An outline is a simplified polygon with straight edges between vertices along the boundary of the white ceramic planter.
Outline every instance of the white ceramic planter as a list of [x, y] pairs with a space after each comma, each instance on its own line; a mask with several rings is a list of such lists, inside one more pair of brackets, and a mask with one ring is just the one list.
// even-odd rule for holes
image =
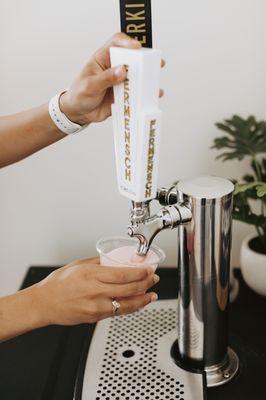
[[251, 239], [256, 236], [253, 234], [246, 237], [243, 242], [241, 247], [240, 256], [240, 262], [242, 274], [244, 279], [248, 286], [256, 292], [261, 295], [266, 296], [266, 255], [261, 254], [256, 252], [251, 249], [248, 244]]

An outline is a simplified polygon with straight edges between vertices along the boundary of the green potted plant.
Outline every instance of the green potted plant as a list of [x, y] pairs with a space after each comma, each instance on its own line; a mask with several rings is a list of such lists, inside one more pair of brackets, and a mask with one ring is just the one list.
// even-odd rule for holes
[[241, 247], [240, 261], [243, 276], [247, 284], [254, 290], [262, 295], [266, 295], [266, 158], [262, 155], [266, 153], [266, 121], [258, 121], [252, 116], [244, 119], [236, 115], [220, 123], [215, 124], [223, 132], [223, 136], [215, 139], [212, 148], [222, 151], [217, 158], [223, 161], [227, 161], [236, 159], [241, 161], [245, 158], [250, 158], [250, 170], [248, 174], [244, 175], [241, 182], [234, 181], [235, 185], [233, 216], [234, 219], [248, 224], [254, 227], [254, 233], [245, 238]]

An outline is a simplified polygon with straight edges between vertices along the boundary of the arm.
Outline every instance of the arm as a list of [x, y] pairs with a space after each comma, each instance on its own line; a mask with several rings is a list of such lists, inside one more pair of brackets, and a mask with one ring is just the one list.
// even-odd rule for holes
[[53, 324], [64, 325], [74, 325], [84, 323], [92, 323], [113, 315], [112, 298], [116, 298], [120, 303], [119, 315], [131, 313], [158, 299], [156, 293], [144, 293], [158, 281], [159, 277], [155, 275], [152, 268], [132, 268], [102, 267], [97, 264], [97, 259], [77, 261], [55, 271], [39, 283], [17, 293], [0, 299], [0, 341], [6, 340], [31, 330]]
[[48, 103], [33, 109], [9, 116], [1, 117], [0, 120], [0, 168], [16, 162], [61, 139], [66, 136], [66, 135], [57, 128], [50, 117], [48, 110]]
[[[113, 69], [110, 68], [110, 63], [109, 50], [111, 46], [117, 46], [131, 48], [136, 48], [141, 47], [140, 43], [130, 38], [124, 34], [120, 33], [115, 35], [112, 39], [96, 52], [66, 93], [63, 94], [60, 99], [60, 107], [62, 112], [71, 120], [81, 125], [105, 120], [111, 113], [111, 104], [113, 100], [112, 87], [124, 81], [126, 77], [126, 72], [123, 66]], [[48, 103], [36, 108], [10, 116], [0, 117], [0, 168], [18, 161], [59, 140], [67, 136], [57, 128], [49, 116], [48, 107]]]
[[[84, 260], [72, 264], [55, 271], [40, 283], [10, 296], [0, 298], [0, 341], [8, 339], [31, 330], [52, 324], [71, 325], [95, 322], [112, 315], [112, 308], [111, 301], [114, 296], [122, 303], [118, 314], [126, 314], [138, 310], [157, 298], [155, 293], [145, 293], [147, 289], [159, 280], [149, 268], [102, 268], [97, 265], [94, 260]], [[96, 52], [66, 93], [61, 96], [60, 103], [61, 111], [71, 120], [81, 125], [104, 121], [111, 113], [111, 104], [113, 100], [112, 86], [123, 82], [126, 77], [126, 72], [123, 66], [114, 69], [110, 69], [109, 47], [114, 46], [133, 48], [140, 48], [140, 43], [122, 34], [117, 34], [104, 46]], [[66, 136], [59, 131], [50, 118], [47, 104], [34, 109], [14, 115], [0, 118], [0, 167], [14, 163]]]

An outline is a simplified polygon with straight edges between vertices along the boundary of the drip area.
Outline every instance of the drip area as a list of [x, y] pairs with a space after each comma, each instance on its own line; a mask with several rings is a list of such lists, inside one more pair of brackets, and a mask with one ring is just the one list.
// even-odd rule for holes
[[177, 366], [171, 358], [171, 348], [176, 338], [176, 300], [161, 300], [141, 311], [132, 315], [109, 319], [98, 324], [94, 333], [87, 359], [84, 377], [84, 382], [82, 394], [82, 400], [152, 400], [157, 399], [178, 400], [199, 400], [204, 399], [203, 392], [203, 376], [185, 371]]
[[[141, 312], [130, 316], [113, 318], [95, 325], [82, 325], [74, 327], [66, 327], [52, 326], [34, 331], [0, 344], [0, 388], [1, 400], [22, 400], [26, 399], [43, 400], [121, 400], [168, 400], [175, 399], [239, 400], [264, 400], [266, 396], [266, 381], [265, 377], [266, 365], [266, 298], [260, 296], [251, 291], [242, 280], [240, 270], [235, 271], [239, 286], [239, 293], [230, 308], [229, 319], [229, 346], [237, 353], [240, 363], [239, 373], [228, 384], [206, 390], [204, 375], [187, 372], [178, 367], [171, 359], [171, 347], [176, 338], [176, 268], [159, 268], [158, 273], [162, 279], [156, 287], [160, 300]], [[46, 277], [54, 269], [45, 267], [31, 267], [21, 288], [31, 285]]]
[[176, 364], [171, 355], [171, 351], [177, 336], [177, 326], [176, 315], [177, 299], [163, 300], [168, 294], [173, 296], [175, 270], [162, 271], [159, 291], [161, 299], [144, 310], [129, 316], [123, 316], [100, 322], [96, 327], [87, 354], [83, 361], [83, 365], [80, 370], [80, 390], [78, 400], [199, 400], [239, 400], [261, 400], [266, 398], [266, 386], [264, 377], [266, 369], [266, 347], [262, 332], [266, 333], [265, 315], [266, 311], [266, 299], [258, 296], [249, 289], [243, 282], [239, 270], [236, 275], [240, 288], [236, 300], [231, 304], [229, 346], [238, 354], [240, 365], [237, 375], [232, 378], [228, 376], [228, 383], [214, 388], [207, 388], [205, 373], [188, 372]]

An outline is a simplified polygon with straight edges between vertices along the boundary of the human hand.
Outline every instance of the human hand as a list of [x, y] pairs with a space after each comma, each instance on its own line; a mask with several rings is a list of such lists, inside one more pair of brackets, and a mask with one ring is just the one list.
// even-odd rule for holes
[[[123, 33], [117, 33], [101, 48], [94, 54], [75, 81], [65, 93], [60, 96], [60, 107], [63, 113], [72, 121], [81, 125], [88, 124], [94, 122], [101, 122], [111, 115], [111, 105], [113, 102], [113, 86], [122, 83], [126, 78], [126, 71], [124, 66], [119, 66], [115, 68], [111, 68], [110, 55], [109, 53], [110, 47], [114, 46], [135, 49], [141, 48], [140, 42], [131, 38]], [[159, 96], [163, 95], [162, 89]], [[161, 65], [164, 66], [164, 60]]]
[[58, 324], [59, 325], [74, 325], [82, 323], [93, 323], [113, 315], [112, 299], [115, 298], [121, 305], [118, 311], [117, 315], [132, 313], [144, 307], [151, 302], [157, 300], [157, 293], [144, 293], [151, 287], [159, 281], [159, 277], [155, 275], [151, 267], [141, 268], [104, 267], [99, 265], [98, 259], [85, 259], [87, 260], [76, 261], [66, 266], [55, 271], [42, 281], [31, 288], [34, 292], [35, 303], [38, 308], [42, 325]]

